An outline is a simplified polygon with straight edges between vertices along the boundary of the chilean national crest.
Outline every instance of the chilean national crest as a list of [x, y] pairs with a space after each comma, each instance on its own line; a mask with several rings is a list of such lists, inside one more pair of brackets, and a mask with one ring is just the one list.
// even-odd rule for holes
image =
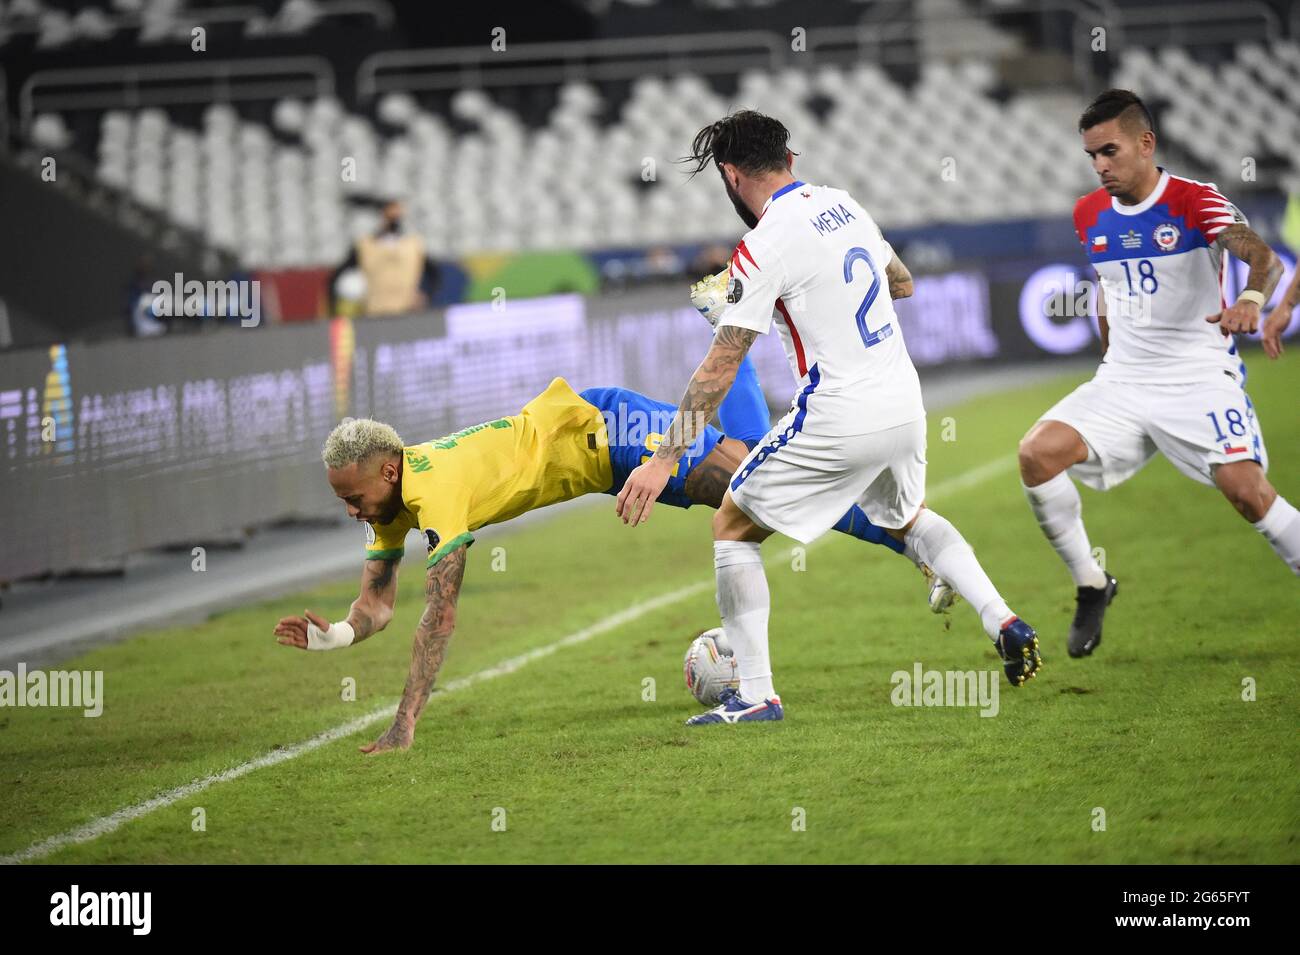
[[1177, 227], [1170, 223], [1163, 223], [1154, 229], [1153, 240], [1159, 249], [1166, 252], [1171, 251], [1177, 246], [1180, 237], [1180, 233]]

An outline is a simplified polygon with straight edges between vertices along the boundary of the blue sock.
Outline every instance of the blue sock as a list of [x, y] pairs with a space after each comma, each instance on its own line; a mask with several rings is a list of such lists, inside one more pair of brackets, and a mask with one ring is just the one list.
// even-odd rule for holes
[[719, 409], [719, 421], [724, 435], [744, 442], [751, 451], [771, 428], [771, 419], [766, 400], [760, 388], [756, 371], [750, 357], [746, 356], [739, 366], [735, 381]]
[[883, 545], [902, 555], [904, 544], [891, 536], [883, 529], [871, 523], [861, 507], [855, 504], [833, 527], [833, 529], [867, 542]]

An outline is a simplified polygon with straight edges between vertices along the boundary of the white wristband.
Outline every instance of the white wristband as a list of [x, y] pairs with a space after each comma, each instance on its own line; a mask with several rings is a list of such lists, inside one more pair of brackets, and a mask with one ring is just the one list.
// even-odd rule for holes
[[351, 624], [346, 621], [332, 623], [328, 630], [323, 631], [309, 620], [307, 631], [308, 650], [329, 650], [349, 646], [354, 642], [355, 632]]
[[1264, 295], [1260, 291], [1249, 289], [1244, 289], [1238, 296], [1237, 303], [1246, 302], [1250, 302], [1255, 304], [1262, 309], [1265, 304], [1266, 300]]

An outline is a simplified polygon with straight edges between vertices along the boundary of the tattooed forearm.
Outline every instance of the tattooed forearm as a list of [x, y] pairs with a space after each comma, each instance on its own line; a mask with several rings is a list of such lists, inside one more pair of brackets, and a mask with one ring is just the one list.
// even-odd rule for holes
[[368, 576], [367, 585], [372, 593], [379, 594], [383, 592], [392, 581], [395, 573], [397, 562], [385, 560], [373, 562], [380, 565], [375, 571]]
[[695, 442], [716, 413], [735, 379], [739, 366], [756, 338], [757, 332], [735, 326], [723, 325], [717, 329], [712, 346], [690, 381], [675, 417], [655, 454], [657, 458], [665, 459], [670, 463], [676, 463]]
[[357, 643], [384, 629], [391, 620], [396, 593], [397, 561], [372, 559], [365, 562], [359, 596], [352, 604], [347, 620], [352, 626], [355, 634], [353, 644]]
[[1219, 246], [1249, 266], [1249, 273], [1244, 288], [1260, 292], [1266, 301], [1271, 297], [1284, 271], [1281, 261], [1265, 241], [1256, 234], [1250, 227], [1240, 223], [1236, 223], [1225, 228], [1217, 237], [1216, 241]]
[[914, 285], [911, 273], [896, 254], [890, 261], [886, 268], [886, 273], [891, 299], [898, 299], [910, 297], [914, 291]]
[[467, 547], [461, 546], [443, 558], [429, 570], [426, 585], [426, 607], [415, 632], [410, 668], [402, 699], [395, 719], [413, 726], [426, 704], [443, 661], [455, 625], [457, 602], [465, 567]]
[[354, 628], [354, 644], [378, 631], [372, 616], [365, 611], [354, 606], [349, 613], [346, 620]]

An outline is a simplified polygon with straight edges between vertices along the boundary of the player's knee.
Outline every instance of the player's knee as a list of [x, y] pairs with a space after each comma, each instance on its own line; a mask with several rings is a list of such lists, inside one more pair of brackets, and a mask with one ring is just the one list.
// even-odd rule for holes
[[1018, 462], [1023, 484], [1032, 487], [1044, 483], [1085, 458], [1086, 448], [1074, 430], [1061, 426], [1053, 427], [1056, 422], [1040, 422], [1023, 437], [1018, 446]]
[[761, 542], [769, 534], [760, 528], [742, 511], [735, 505], [728, 492], [724, 497], [722, 505], [714, 514], [712, 524], [714, 541], [728, 540]]
[[1215, 480], [1223, 494], [1241, 516], [1252, 523], [1262, 520], [1276, 498], [1276, 492], [1258, 466], [1248, 465], [1242, 466], [1233, 465], [1220, 467], [1216, 472]]
[[714, 540], [734, 539], [730, 536], [734, 530], [735, 516], [729, 511], [734, 510], [734, 506], [730, 509], [726, 506], [730, 500], [724, 499], [723, 505], [714, 514], [712, 520], [712, 529]]
[[1021, 439], [1018, 448], [1018, 459], [1019, 469], [1023, 482], [1030, 487], [1040, 484], [1054, 476], [1050, 469], [1046, 444], [1039, 435], [1038, 431], [1034, 430]]

